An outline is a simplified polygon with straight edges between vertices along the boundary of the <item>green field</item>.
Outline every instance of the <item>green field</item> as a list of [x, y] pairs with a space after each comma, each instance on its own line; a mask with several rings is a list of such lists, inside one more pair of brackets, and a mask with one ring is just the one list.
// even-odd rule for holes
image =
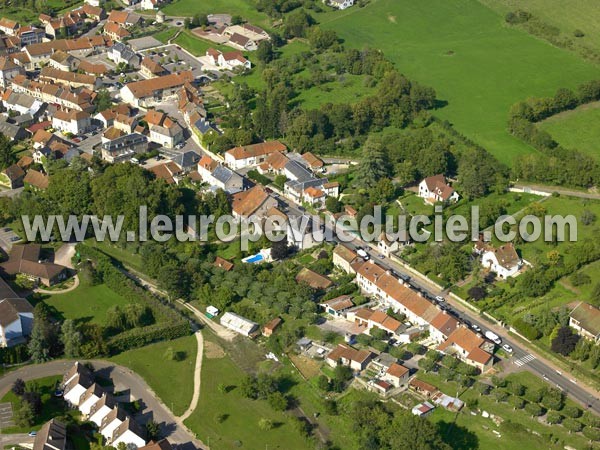
[[269, 28], [270, 22], [268, 17], [257, 10], [251, 1], [243, 0], [205, 0], [201, 1], [195, 0], [176, 0], [171, 3], [166, 5], [162, 10], [166, 15], [179, 17], [188, 16], [192, 16], [197, 13], [202, 14], [211, 14], [225, 13], [233, 15], [238, 15], [256, 25]]
[[[140, 348], [124, 352], [110, 359], [116, 363], [129, 367], [144, 379], [165, 405], [177, 415], [183, 414], [189, 406], [192, 398], [194, 386], [194, 373], [197, 351], [197, 341], [195, 336], [188, 336], [170, 341], [153, 344]], [[171, 359], [165, 354], [170, 347], [180, 360]], [[156, 370], [158, 365], [161, 370]]]
[[503, 14], [510, 11], [514, 11], [518, 9], [529, 12], [538, 17], [548, 24], [558, 27], [564, 33], [572, 36], [573, 31], [577, 29], [582, 30], [586, 36], [577, 39], [577, 41], [596, 48], [600, 50], [600, 9], [596, 0], [479, 0], [484, 4], [498, 11]]
[[600, 103], [595, 103], [580, 107], [573, 111], [569, 111], [552, 117], [538, 124], [538, 127], [546, 131], [558, 142], [564, 147], [568, 149], [576, 149], [593, 157], [600, 162]]
[[347, 46], [359, 48], [369, 46], [381, 49], [395, 63], [399, 70], [415, 80], [435, 88], [439, 99], [449, 103], [434, 114], [453, 123], [457, 129], [489, 150], [502, 161], [510, 164], [517, 155], [535, 150], [507, 133], [506, 124], [509, 109], [512, 104], [527, 97], [552, 95], [559, 87], [572, 87], [583, 81], [597, 77], [597, 68], [571, 53], [554, 47], [521, 31], [504, 26], [503, 17], [474, 0], [426, 0], [418, 2], [407, 0], [373, 0], [366, 7], [323, 13], [316, 17], [324, 27], [336, 30]]
[[[312, 448], [291, 425], [289, 417], [283, 413], [274, 411], [266, 401], [247, 399], [241, 395], [239, 386], [244, 373], [228, 356], [218, 357], [210, 357], [205, 346], [205, 358], [203, 362], [200, 402], [198, 407], [185, 424], [197, 433], [198, 438], [216, 449], [234, 449], [238, 448], [251, 449], [275, 448], [294, 450]], [[258, 422], [262, 417], [272, 420], [274, 426], [271, 430], [263, 431], [258, 427]], [[219, 345], [219, 341], [209, 332], [204, 333], [205, 344], [210, 341], [210, 345]], [[221, 384], [227, 386], [229, 391], [222, 394], [217, 386]], [[220, 422], [216, 418], [220, 415], [225, 415], [225, 419]]]
[[86, 286], [81, 285], [73, 291], [65, 294], [48, 295], [43, 298], [44, 303], [55, 309], [61, 319], [71, 319], [82, 322], [88, 322], [103, 325], [106, 320], [106, 312], [111, 306], [118, 305], [122, 306], [128, 303], [124, 298], [110, 289], [106, 285]]

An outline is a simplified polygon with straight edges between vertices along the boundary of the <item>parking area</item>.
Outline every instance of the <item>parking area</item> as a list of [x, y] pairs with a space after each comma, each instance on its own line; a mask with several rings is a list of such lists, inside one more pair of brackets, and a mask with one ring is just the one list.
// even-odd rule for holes
[[349, 321], [343, 318], [328, 318], [324, 323], [317, 325], [321, 330], [334, 332], [338, 334], [344, 335], [348, 334], [355, 335], [362, 333], [364, 331], [364, 327], [359, 327], [358, 324]]
[[8, 253], [11, 249], [13, 244], [18, 242], [22, 240], [11, 228], [0, 228], [0, 246], [4, 251]]
[[170, 72], [177, 72], [185, 70], [191, 70], [195, 78], [203, 75], [203, 64], [196, 58], [181, 49], [179, 46], [173, 44], [162, 47], [149, 49], [142, 51], [142, 55], [150, 57], [156, 62], [160, 64]]
[[5, 403], [0, 403], [0, 428], [3, 429], [14, 425], [13, 419], [12, 404], [9, 402]]

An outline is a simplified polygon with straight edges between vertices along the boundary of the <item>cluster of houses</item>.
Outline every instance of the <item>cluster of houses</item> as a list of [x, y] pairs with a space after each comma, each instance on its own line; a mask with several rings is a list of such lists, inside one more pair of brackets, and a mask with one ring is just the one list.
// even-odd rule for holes
[[[174, 450], [167, 438], [156, 442], [152, 441], [147, 444], [144, 428], [128, 415], [111, 394], [103, 390], [94, 380], [93, 372], [77, 361], [63, 377], [63, 398], [72, 407], [78, 409], [84, 419], [94, 424], [105, 440], [106, 445], [116, 447], [120, 445], [141, 450]], [[52, 419], [44, 424], [36, 435], [33, 446], [33, 450], [66, 450], [68, 437], [66, 425], [56, 419]]]
[[192, 30], [193, 33], [204, 39], [206, 39], [220, 45], [226, 45], [241, 51], [256, 51], [260, 42], [270, 40], [269, 34], [264, 30], [254, 25], [248, 23], [240, 24], [231, 24], [231, 16], [225, 15], [219, 15], [219, 20], [211, 20], [211, 16], [207, 16], [210, 24], [207, 28], [197, 28]]
[[139, 448], [146, 445], [146, 434], [144, 429], [132, 418], [126, 412], [112, 394], [107, 392], [95, 381], [93, 372], [79, 362], [75, 362], [69, 371], [64, 375], [62, 384], [63, 388], [63, 399], [72, 407], [78, 409], [84, 419], [95, 424], [108, 445], [116, 447], [121, 443], [134, 448]]
[[[333, 263], [345, 272], [356, 276], [356, 283], [364, 293], [379, 300], [386, 309], [391, 308], [395, 313], [402, 314], [415, 329], [408, 328], [380, 312], [359, 311], [346, 315], [346, 318], [356, 322], [364, 327], [364, 332], [368, 332], [374, 325], [383, 329], [401, 341], [410, 340], [421, 331], [428, 331], [430, 340], [439, 351], [453, 355], [468, 364], [478, 368], [482, 372], [487, 372], [493, 365], [494, 344], [486, 339], [408, 286], [401, 280], [379, 266], [373, 260], [365, 261], [352, 250], [340, 244], [333, 251]], [[337, 315], [345, 314], [334, 306]]]

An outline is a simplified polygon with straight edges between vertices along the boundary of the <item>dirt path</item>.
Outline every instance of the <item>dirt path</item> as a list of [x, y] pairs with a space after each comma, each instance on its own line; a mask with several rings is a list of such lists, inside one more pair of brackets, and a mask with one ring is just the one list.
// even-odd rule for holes
[[74, 284], [68, 288], [61, 290], [47, 290], [42, 288], [38, 288], [34, 290], [37, 293], [39, 293], [51, 295], [58, 295], [68, 293], [75, 290], [79, 285], [80, 281], [77, 275], [75, 275], [74, 278]]
[[198, 405], [200, 392], [201, 378], [201, 370], [202, 366], [204, 345], [202, 333], [199, 329], [195, 334], [196, 336], [198, 348], [197, 353], [195, 368], [194, 379], [194, 390], [192, 399], [189, 407], [184, 414], [176, 418], [178, 421], [183, 422], [194, 412]]
[[192, 305], [178, 298], [177, 302], [179, 303], [192, 312], [193, 312], [197, 319], [199, 319], [202, 323], [208, 327], [218, 336], [223, 339], [228, 341], [232, 341], [237, 335], [235, 332], [207, 318], [202, 312]]

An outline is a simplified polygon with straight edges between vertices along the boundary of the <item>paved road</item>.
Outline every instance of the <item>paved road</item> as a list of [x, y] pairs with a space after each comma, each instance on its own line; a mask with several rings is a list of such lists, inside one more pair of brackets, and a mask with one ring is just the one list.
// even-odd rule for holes
[[5, 434], [0, 436], [0, 446], [3, 448], [8, 445], [20, 445], [18, 444], [32, 445], [35, 438], [31, 437], [26, 434]]
[[[97, 372], [105, 377], [111, 377], [116, 391], [130, 391], [130, 398], [140, 400], [142, 407], [139, 419], [142, 422], [152, 419], [161, 424], [161, 431], [172, 443], [183, 444], [191, 444], [196, 448], [205, 448], [204, 444], [196, 439], [192, 433], [185, 429], [181, 422], [177, 420], [169, 409], [161, 402], [153, 391], [141, 377], [129, 369], [104, 360], [92, 360], [91, 362]], [[47, 363], [35, 365], [28, 365], [8, 373], [0, 379], [0, 397], [10, 390], [15, 380], [21, 377], [24, 381], [63, 374], [72, 366], [74, 361], [56, 360]]]
[[531, 190], [548, 193], [549, 194], [556, 192], [562, 195], [571, 196], [588, 199], [600, 199], [600, 193], [588, 192], [569, 189], [558, 187], [541, 185], [525, 183], [519, 183], [512, 186], [516, 189], [521, 189], [525, 192], [531, 191]]

